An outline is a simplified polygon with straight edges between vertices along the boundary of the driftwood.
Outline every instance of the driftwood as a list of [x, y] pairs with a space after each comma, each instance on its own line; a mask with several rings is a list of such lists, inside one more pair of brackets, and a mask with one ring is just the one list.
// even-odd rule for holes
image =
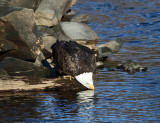
[[65, 79], [61, 77], [62, 78], [57, 78], [53, 79], [49, 78], [29, 77], [23, 76], [11, 76], [13, 77], [0, 76], [0, 93], [5, 93], [9, 92], [13, 93], [17, 92], [34, 91], [68, 91], [73, 90], [75, 91], [87, 89], [84, 87], [78, 82], [74, 79], [72, 79], [70, 80], [69, 78]]

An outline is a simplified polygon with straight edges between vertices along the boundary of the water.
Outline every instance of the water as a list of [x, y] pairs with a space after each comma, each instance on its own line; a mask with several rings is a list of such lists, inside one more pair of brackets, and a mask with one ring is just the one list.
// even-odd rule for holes
[[67, 92], [52, 92], [30, 93], [24, 93], [8, 95], [0, 95], [0, 121], [9, 122], [13, 121], [18, 122], [81, 122], [155, 122], [160, 122], [160, 0], [134, 0], [130, 1], [126, 0], [79, 0], [73, 9], [79, 14], [86, 13], [90, 15], [89, 26], [91, 26], [100, 38], [99, 44], [105, 43], [118, 37], [124, 39], [123, 48], [116, 54], [114, 54], [109, 58], [116, 61], [125, 61], [130, 59], [148, 67], [148, 72], [138, 72], [131, 75], [125, 72], [119, 71], [110, 71], [106, 68], [101, 69], [97, 69], [96, 73], [94, 77], [95, 83], [95, 91]]

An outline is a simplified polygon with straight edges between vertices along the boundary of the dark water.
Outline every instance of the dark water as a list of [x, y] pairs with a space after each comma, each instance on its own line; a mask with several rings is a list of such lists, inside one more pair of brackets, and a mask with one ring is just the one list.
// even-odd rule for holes
[[29, 122], [100, 122], [160, 122], [160, 1], [158, 0], [112, 0], [78, 0], [77, 4], [74, 9], [78, 14], [87, 13], [90, 15], [89, 25], [93, 28], [100, 38], [99, 44], [105, 43], [118, 37], [124, 39], [123, 47], [118, 53], [111, 56], [110, 59], [117, 61], [125, 61], [131, 59], [149, 68], [147, 72], [138, 72], [132, 75], [121, 71], [110, 71], [106, 68], [96, 70], [95, 78], [95, 91], [69, 92], [65, 93], [61, 92], [27, 93], [8, 95], [1, 95], [0, 100], [0, 121], [9, 122], [13, 121], [22, 122], [20, 121]]

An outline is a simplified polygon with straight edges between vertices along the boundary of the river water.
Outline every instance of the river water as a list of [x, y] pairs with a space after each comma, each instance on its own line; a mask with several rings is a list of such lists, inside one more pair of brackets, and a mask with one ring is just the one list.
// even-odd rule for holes
[[97, 69], [95, 76], [94, 74], [95, 91], [67, 92], [51, 92], [29, 93], [20, 93], [9, 95], [0, 95], [0, 121], [3, 122], [72, 122], [106, 122], [110, 123], [115, 122], [160, 122], [160, 1], [158, 0], [92, 0], [78, 0], [77, 4], [73, 8], [78, 14], [82, 14], [86, 13], [90, 15], [89, 25], [97, 34], [100, 38], [99, 44], [105, 43], [118, 37], [124, 39], [123, 46], [119, 52], [111, 56], [110, 59], [117, 61], [121, 61], [132, 60], [148, 68], [147, 72], [137, 72], [134, 74], [128, 74], [127, 72], [119, 71], [110, 71], [106, 68]]

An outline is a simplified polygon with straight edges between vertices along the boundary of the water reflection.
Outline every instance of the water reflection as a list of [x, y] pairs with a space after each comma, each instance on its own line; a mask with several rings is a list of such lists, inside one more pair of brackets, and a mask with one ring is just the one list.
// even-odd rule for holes
[[82, 91], [77, 93], [77, 99], [78, 103], [83, 103], [92, 102], [94, 98], [94, 91], [92, 90], [85, 90], [87, 91]]

